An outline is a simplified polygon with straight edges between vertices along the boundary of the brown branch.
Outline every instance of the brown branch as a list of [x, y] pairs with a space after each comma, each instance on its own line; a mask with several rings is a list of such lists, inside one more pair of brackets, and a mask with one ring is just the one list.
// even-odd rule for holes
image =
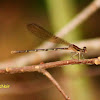
[[78, 60], [72, 60], [60, 61], [47, 63], [38, 65], [27, 66], [23, 67], [15, 67], [17, 68], [6, 67], [6, 69], [0, 69], [0, 73], [12, 73], [10, 74], [15, 73], [19, 73], [28, 72], [32, 72], [37, 71], [43, 73], [47, 78], [48, 76], [49, 80], [51, 80], [51, 81], [61, 93], [64, 97], [66, 99], [64, 100], [69, 100], [70, 99], [65, 93], [57, 82], [48, 71], [47, 71], [44, 69], [51, 68], [64, 65], [75, 64], [96, 64], [96, 65], [100, 64], [100, 57], [97, 58], [92, 59]]
[[47, 71], [44, 69], [51, 68], [64, 65], [75, 64], [96, 64], [96, 65], [100, 64], [100, 57], [97, 58], [92, 59], [78, 60], [72, 60], [60, 61], [47, 63], [38, 65], [27, 66], [23, 67], [15, 67], [17, 68], [6, 67], [6, 69], [0, 69], [0, 73], [12, 73], [10, 74], [15, 73], [19, 73], [28, 72], [32, 72], [37, 71], [43, 73], [46, 77], [50, 78], [48, 79], [52, 81], [51, 82], [54, 84], [64, 97], [66, 99], [64, 100], [69, 100], [70, 99], [65, 93], [57, 82], [48, 71]]
[[5, 68], [0, 68], [0, 73], [12, 73], [10, 74], [14, 73], [18, 73], [29, 72], [39, 71], [41, 69], [46, 69], [55, 67], [59, 66], [68, 65], [72, 64], [70, 65], [77, 64], [90, 64], [88, 65], [92, 64], [96, 64], [96, 65], [100, 64], [100, 57], [91, 59], [77, 60], [72, 60], [60, 61], [47, 63], [43, 64], [35, 65], [30, 66], [20, 67], [17, 66], [16, 68], [10, 67], [5, 66], [7, 67]]
[[63, 96], [64, 96], [65, 100], [69, 100], [70, 99], [65, 93], [58, 83], [52, 76], [49, 72], [44, 69], [42, 69], [38, 71], [42, 73], [48, 78], [49, 78], [49, 80], [53, 83]]

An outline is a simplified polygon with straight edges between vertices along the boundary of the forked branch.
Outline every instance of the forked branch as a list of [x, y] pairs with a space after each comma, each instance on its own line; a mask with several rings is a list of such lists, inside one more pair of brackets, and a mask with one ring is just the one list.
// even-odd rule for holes
[[4, 69], [0, 69], [0, 73], [10, 73], [11, 74], [16, 73], [31, 72], [37, 71], [44, 74], [48, 79], [49, 77], [49, 79], [56, 87], [61, 93], [64, 97], [66, 99], [64, 100], [69, 100], [70, 99], [65, 93], [58, 83], [57, 82], [47, 70], [46, 72], [46, 69], [60, 66], [74, 64], [96, 64], [96, 65], [100, 64], [100, 57], [91, 59], [77, 60], [72, 60], [60, 61], [47, 63], [36, 65], [22, 67], [10, 68], [12, 67], [7, 67]]

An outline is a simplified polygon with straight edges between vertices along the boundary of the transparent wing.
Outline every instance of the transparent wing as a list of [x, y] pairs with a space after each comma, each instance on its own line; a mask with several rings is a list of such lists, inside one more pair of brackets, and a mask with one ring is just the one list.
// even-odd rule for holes
[[70, 43], [54, 35], [50, 33], [42, 27], [36, 24], [32, 23], [33, 24], [28, 24], [27, 26], [28, 30], [32, 33], [37, 37], [40, 39], [45, 40], [50, 39], [48, 41], [59, 44], [62, 44], [69, 45]]

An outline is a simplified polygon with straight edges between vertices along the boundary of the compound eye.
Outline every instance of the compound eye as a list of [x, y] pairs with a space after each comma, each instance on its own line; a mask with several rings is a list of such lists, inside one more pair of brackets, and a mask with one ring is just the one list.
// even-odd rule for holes
[[83, 47], [83, 49], [86, 49], [86, 47]]
[[87, 48], [85, 47], [83, 47], [84, 53], [87, 53]]

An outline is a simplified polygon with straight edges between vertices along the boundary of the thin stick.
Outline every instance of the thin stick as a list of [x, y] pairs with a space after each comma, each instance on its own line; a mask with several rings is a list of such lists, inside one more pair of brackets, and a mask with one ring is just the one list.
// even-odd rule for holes
[[64, 96], [65, 100], [69, 100], [70, 99], [65, 93], [58, 83], [47, 70], [41, 69], [43, 70], [38, 71], [44, 74], [48, 79], [49, 77], [49, 80], [53, 83], [63, 96]]

